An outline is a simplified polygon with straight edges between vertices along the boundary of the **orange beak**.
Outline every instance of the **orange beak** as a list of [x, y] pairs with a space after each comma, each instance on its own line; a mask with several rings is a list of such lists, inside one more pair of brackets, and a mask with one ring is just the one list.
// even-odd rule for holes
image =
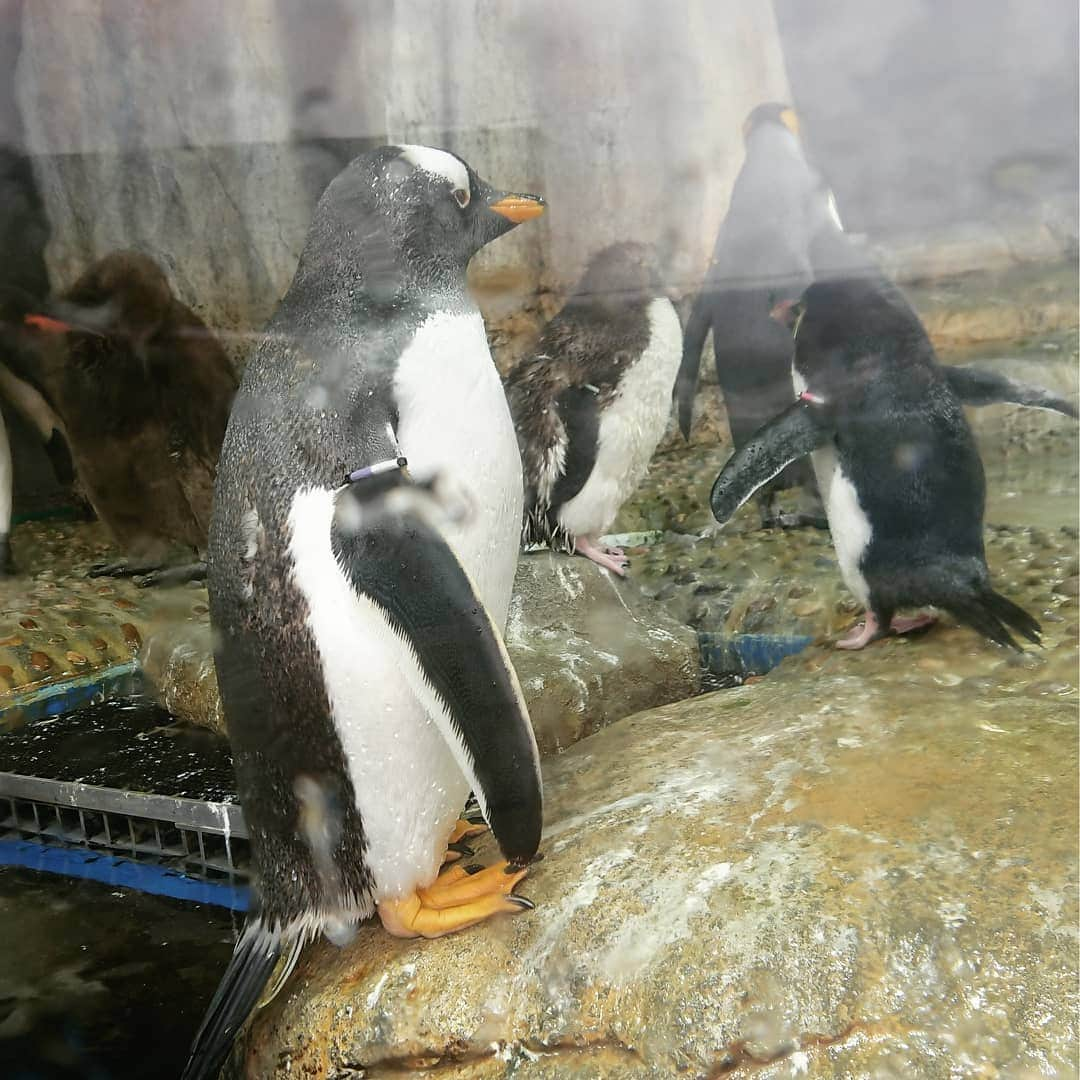
[[515, 224], [521, 223], [541, 216], [545, 209], [545, 203], [541, 197], [532, 195], [510, 194], [503, 197], [494, 203], [489, 204], [489, 208]]
[[68, 333], [73, 329], [69, 324], [42, 314], [27, 314], [24, 318], [24, 324], [30, 326], [47, 333]]

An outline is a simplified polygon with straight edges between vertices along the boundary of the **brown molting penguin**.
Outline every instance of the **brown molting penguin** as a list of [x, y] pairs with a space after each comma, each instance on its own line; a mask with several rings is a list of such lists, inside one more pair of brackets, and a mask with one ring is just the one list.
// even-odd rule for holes
[[61, 298], [24, 320], [36, 339], [33, 352], [34, 380], [63, 421], [84, 493], [127, 557], [121, 562], [93, 567], [91, 575], [129, 576], [147, 574], [144, 584], [183, 580], [203, 575], [206, 567], [197, 563], [160, 572], [173, 548], [182, 547], [201, 555], [206, 547], [216, 465], [237, 383], [224, 351], [197, 315], [175, 298], [162, 271], [152, 259], [134, 252], [115, 252], [93, 265]]
[[585, 556], [622, 577], [628, 562], [622, 551], [601, 546], [598, 539], [612, 524], [621, 506], [637, 486], [667, 425], [682, 349], [680, 320], [662, 285], [652, 250], [643, 244], [625, 243], [607, 247], [593, 257], [582, 279], [559, 314], [546, 326], [534, 354], [520, 363], [507, 378], [506, 389], [521, 448], [525, 485], [524, 544], [541, 544]]

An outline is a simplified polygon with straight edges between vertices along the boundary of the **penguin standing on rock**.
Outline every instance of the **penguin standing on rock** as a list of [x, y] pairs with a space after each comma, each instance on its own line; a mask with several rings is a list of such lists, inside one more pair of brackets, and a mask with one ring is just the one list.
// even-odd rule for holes
[[629, 562], [622, 551], [601, 545], [599, 540], [644, 475], [670, 416], [672, 391], [681, 356], [682, 336], [678, 316], [662, 285], [653, 254], [642, 244], [624, 243], [609, 247], [596, 254], [563, 309], [545, 328], [535, 353], [517, 366], [507, 379], [507, 393], [522, 453], [526, 495], [522, 540], [585, 556], [622, 577]]
[[[718, 382], [723, 393], [733, 444], [738, 449], [790, 400], [792, 343], [790, 334], [769, 316], [776, 299], [800, 294], [814, 279], [809, 246], [818, 230], [841, 231], [834, 199], [805, 158], [794, 111], [780, 104], [763, 104], [752, 110], [744, 124], [745, 161], [733, 187], [728, 213], [717, 237], [713, 258], [688, 320], [676, 394], [681, 431], [689, 439], [702, 350], [711, 329]], [[814, 479], [807, 463], [795, 462], [766, 484], [758, 494], [762, 528], [825, 524], [819, 508], [784, 516], [774, 509], [775, 492], [800, 485], [813, 493]]]
[[199, 317], [174, 297], [166, 277], [152, 259], [134, 252], [114, 252], [96, 263], [58, 300], [24, 316], [25, 336], [31, 335], [32, 378], [62, 420], [83, 492], [128, 559], [92, 568], [91, 575], [145, 576], [140, 584], [182, 581], [206, 575], [204, 564], [196, 562], [162, 569], [172, 549], [179, 545], [195, 556], [206, 549], [216, 464], [237, 382], [224, 352]]
[[[317, 206], [296, 274], [246, 369], [221, 455], [210, 544], [210, 594], [218, 678], [236, 765], [238, 791], [251, 832], [257, 900], [192, 1049], [184, 1080], [214, 1076], [238, 1027], [256, 1003], [280, 956], [293, 959], [304, 942], [321, 933], [340, 945], [374, 911], [392, 935], [435, 937], [532, 904], [513, 892], [540, 844], [542, 800], [538, 756], [527, 711], [501, 637], [515, 572], [522, 507], [521, 465], [514, 430], [479, 312], [466, 289], [466, 267], [478, 249], [544, 210], [541, 198], [495, 191], [455, 154], [423, 146], [383, 146], [355, 160], [330, 184]], [[453, 866], [441, 873], [448, 846], [470, 830], [458, 818], [472, 789], [507, 862], [473, 873]], [[429, 513], [433, 501], [415, 481], [431, 482], [457, 515]]]
[[881, 278], [866, 277], [813, 284], [800, 301], [780, 301], [775, 314], [795, 332], [796, 401], [735, 452], [717, 479], [710, 495], [713, 514], [723, 524], [746, 499], [794, 460], [811, 453], [840, 568], [848, 588], [866, 608], [865, 619], [837, 647], [856, 650], [889, 633], [904, 633], [933, 624], [934, 616], [898, 617], [897, 610], [928, 605], [943, 608], [997, 643], [1019, 649], [1010, 629], [1036, 644], [1041, 640], [1038, 621], [991, 587], [983, 546], [984, 473], [972, 432], [925, 331], [898, 290]]

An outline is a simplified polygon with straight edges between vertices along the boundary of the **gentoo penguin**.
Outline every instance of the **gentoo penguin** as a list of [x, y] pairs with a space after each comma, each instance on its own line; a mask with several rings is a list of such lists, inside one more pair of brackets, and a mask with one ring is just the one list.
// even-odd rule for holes
[[[456, 155], [433, 147], [384, 146], [356, 159], [331, 182], [317, 206], [296, 274], [246, 369], [221, 454], [210, 543], [209, 582], [217, 671], [253, 853], [258, 898], [193, 1047], [184, 1080], [212, 1076], [283, 952], [289, 957], [319, 932], [340, 944], [374, 911], [392, 935], [433, 937], [533, 905], [513, 892], [540, 843], [542, 800], [538, 757], [527, 711], [501, 638], [515, 572], [522, 505], [521, 464], [511, 419], [479, 312], [466, 289], [466, 266], [478, 249], [544, 209], [539, 197], [496, 192]], [[440, 868], [471, 788], [507, 862], [476, 873]], [[440, 519], [424, 512], [419, 482], [431, 483], [447, 510]]]
[[216, 464], [237, 382], [223, 350], [197, 315], [175, 298], [161, 269], [147, 255], [116, 251], [96, 263], [60, 299], [25, 317], [24, 322], [36, 339], [34, 380], [63, 421], [83, 490], [98, 515], [129, 558], [92, 568], [91, 576], [148, 574], [142, 584], [202, 576], [198, 563], [158, 572], [172, 548], [181, 545], [193, 554], [205, 552]]
[[[782, 104], [756, 106], [744, 123], [745, 159], [732, 191], [728, 212], [717, 237], [713, 257], [687, 323], [682, 361], [676, 390], [680, 427], [689, 439], [702, 348], [711, 329], [718, 382], [723, 393], [733, 444], [737, 450], [790, 400], [792, 343], [790, 334], [769, 317], [775, 299], [800, 294], [813, 279], [809, 247], [816, 232], [823, 227], [840, 228], [834, 199], [805, 158], [794, 112]], [[809, 465], [795, 461], [762, 488], [758, 496], [762, 527], [824, 525]], [[791, 515], [778, 514], [774, 506], [775, 492], [799, 485], [809, 490], [810, 510]]]
[[1038, 644], [1041, 630], [1035, 619], [991, 588], [983, 545], [984, 473], [972, 432], [922, 326], [896, 288], [882, 278], [866, 277], [814, 283], [800, 301], [781, 301], [777, 313], [796, 333], [795, 376], [799, 397], [736, 452], [715, 481], [710, 503], [717, 521], [726, 522], [738, 506], [792, 460], [811, 453], [840, 568], [848, 588], [866, 608], [865, 620], [837, 646], [855, 650], [890, 632], [904, 633], [933, 623], [933, 616], [897, 617], [897, 609], [931, 605], [945, 609], [997, 643], [1018, 648], [1009, 628]]
[[584, 275], [561, 311], [545, 328], [535, 352], [513, 370], [505, 384], [522, 454], [526, 494], [522, 536], [524, 544], [541, 543], [569, 553], [577, 552], [622, 576], [629, 561], [621, 550], [600, 545], [598, 537], [610, 527], [624, 501], [637, 487], [666, 428], [681, 351], [681, 326], [674, 307], [664, 290], [652, 250], [635, 242], [608, 246], [592, 257]]

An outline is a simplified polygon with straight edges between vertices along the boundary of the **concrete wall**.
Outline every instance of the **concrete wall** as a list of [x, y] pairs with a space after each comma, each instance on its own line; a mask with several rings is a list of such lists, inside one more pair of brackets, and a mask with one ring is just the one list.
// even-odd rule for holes
[[[312, 206], [326, 182], [359, 148], [383, 141], [421, 141], [451, 147], [496, 184], [545, 194], [551, 211], [483, 253], [475, 274], [489, 315], [503, 315], [541, 284], [559, 288], [574, 281], [589, 253], [612, 240], [631, 238], [657, 243], [672, 285], [691, 287], [703, 269], [742, 158], [740, 125], [758, 101], [795, 97], [812, 150], [824, 165], [851, 226], [877, 236], [912, 229], [938, 237], [954, 225], [1007, 223], [1075, 235], [1076, 109], [1075, 5], [1065, 0], [921, 0], [897, 6], [882, 0], [776, 0], [779, 24], [770, 0], [460, 0], [114, 0], [0, 0], [0, 60], [17, 55], [16, 85], [21, 121], [51, 218], [50, 266], [56, 285], [69, 283], [87, 262], [117, 247], [139, 247], [163, 261], [184, 298], [223, 330], [259, 327], [290, 280]], [[0, 110], [0, 139], [18, 140], [20, 117], [7, 106]], [[1059, 223], [1062, 190], [1073, 219]]]
[[290, 280], [312, 203], [345, 158], [368, 142], [417, 141], [449, 146], [497, 185], [543, 193], [552, 207], [541, 223], [519, 230], [485, 254], [477, 272], [494, 315], [542, 283], [558, 287], [573, 282], [589, 253], [612, 240], [634, 238], [658, 243], [673, 281], [695, 278], [705, 263], [740, 160], [739, 127], [747, 111], [761, 99], [784, 98], [788, 91], [771, 5], [760, 0], [729, 0], [719, 18], [712, 5], [682, 0], [658, 6], [645, 0], [453, 0], [331, 0], [315, 5], [294, 0], [37, 0], [25, 6], [16, 84], [27, 136], [53, 223], [48, 259], [57, 285], [70, 281], [88, 261], [116, 247], [137, 247], [163, 260], [183, 297], [219, 327], [258, 326]]

